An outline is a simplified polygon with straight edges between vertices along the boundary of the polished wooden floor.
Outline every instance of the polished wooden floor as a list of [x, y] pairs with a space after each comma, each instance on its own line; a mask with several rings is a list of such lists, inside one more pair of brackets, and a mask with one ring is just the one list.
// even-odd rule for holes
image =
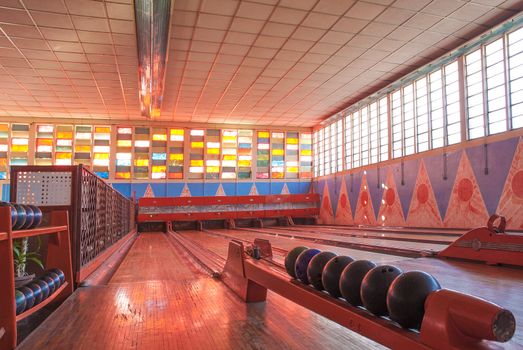
[[241, 301], [220, 282], [209, 277], [178, 248], [172, 245], [165, 235], [160, 233], [148, 233], [140, 235], [116, 273], [108, 284], [79, 289], [50, 317], [20, 345], [20, 349], [273, 349], [378, 349], [382, 347], [348, 330], [277, 295], [270, 292], [266, 303], [246, 304]]

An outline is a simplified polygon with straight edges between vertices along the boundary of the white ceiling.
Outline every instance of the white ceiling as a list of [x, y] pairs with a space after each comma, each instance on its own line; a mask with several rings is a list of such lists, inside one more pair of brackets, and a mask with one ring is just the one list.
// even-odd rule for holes
[[[523, 0], [371, 0], [363, 1], [341, 0], [175, 0], [164, 100], [160, 120], [181, 123], [221, 123], [311, 127], [343, 108], [463, 43], [522, 10]], [[0, 116], [129, 120], [141, 120], [138, 95], [137, 54], [132, 0], [85, 1], [80, 0], [0, 0]]]

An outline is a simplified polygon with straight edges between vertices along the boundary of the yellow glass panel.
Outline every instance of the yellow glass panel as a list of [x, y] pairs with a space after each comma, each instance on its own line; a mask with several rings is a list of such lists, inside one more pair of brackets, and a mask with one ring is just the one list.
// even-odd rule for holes
[[182, 160], [184, 159], [184, 155], [182, 154], [170, 154], [170, 160]]
[[287, 172], [292, 173], [297, 173], [298, 171], [298, 167], [287, 167]]
[[138, 166], [148, 166], [149, 164], [149, 160], [147, 159], [136, 159], [135, 161], [135, 165]]
[[298, 144], [298, 139], [296, 138], [287, 138], [287, 144]]
[[222, 136], [222, 142], [225, 143], [234, 143], [232, 144], [236, 143], [237, 137], [235, 136], [224, 136], [226, 135]]
[[191, 166], [198, 167], [202, 167], [204, 165], [204, 161], [202, 160], [191, 160], [190, 163]]
[[220, 149], [216, 148], [217, 149], [213, 148], [209, 148], [211, 149], [207, 149], [207, 153], [210, 154], [220, 154]]
[[27, 152], [28, 150], [28, 145], [12, 145], [11, 150], [13, 152]]
[[53, 140], [51, 139], [38, 139], [37, 141], [37, 145], [45, 145], [52, 146], [53, 142]]
[[235, 160], [237, 159], [236, 155], [224, 155], [223, 158], [223, 160]]
[[132, 145], [132, 141], [130, 140], [117, 140], [117, 146], [120, 147], [131, 147]]
[[57, 134], [57, 138], [62, 139], [71, 139], [73, 137], [73, 133], [71, 132], [58, 132]]
[[193, 142], [195, 141], [191, 142], [191, 147], [194, 148], [203, 148], [204, 146], [204, 142]]
[[56, 159], [70, 159], [72, 158], [72, 154], [70, 153], [58, 153], [57, 151], [56, 155]]
[[115, 177], [119, 179], [130, 179], [130, 173], [128, 172], [116, 172], [116, 176]]
[[278, 149], [273, 149], [272, 152], [273, 155], [284, 155], [284, 150]]
[[268, 131], [259, 131], [258, 133], [258, 137], [263, 138], [269, 138], [269, 134], [270, 135]]
[[97, 159], [109, 159], [109, 154], [103, 153], [96, 153], [98, 154], [94, 154], [94, 158]]
[[304, 156], [312, 155], [312, 151], [310, 150], [301, 150], [300, 153], [303, 157]]
[[173, 135], [184, 135], [184, 130], [182, 129], [170, 129], [170, 134]]
[[157, 173], [166, 172], [166, 166], [152, 166], [152, 171], [153, 173]]
[[238, 165], [241, 167], [247, 167], [251, 166], [251, 161], [249, 160], [239, 160]]
[[219, 171], [219, 167], [217, 166], [207, 166], [207, 173], [218, 173]]
[[8, 125], [6, 124], [0, 124], [0, 131], [7, 132], [8, 130]]
[[167, 141], [167, 135], [165, 134], [153, 134], [153, 140], [156, 141]]
[[91, 150], [91, 146], [81, 146], [77, 145], [76, 147], [75, 145], [75, 151], [78, 152], [90, 152]]
[[98, 133], [110, 133], [110, 127], [95, 127], [95, 132]]

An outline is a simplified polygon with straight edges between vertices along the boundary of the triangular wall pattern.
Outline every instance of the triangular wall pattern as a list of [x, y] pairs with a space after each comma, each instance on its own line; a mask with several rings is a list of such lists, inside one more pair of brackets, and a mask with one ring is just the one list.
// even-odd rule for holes
[[150, 184], [148, 184], [144, 194], [143, 197], [148, 198], [154, 198], [155, 196], [154, 192]]
[[250, 190], [249, 195], [258, 195], [258, 193], [256, 185], [253, 183]]
[[215, 194], [215, 196], [226, 196], [226, 194], [222, 185], [223, 184], [219, 184], [219, 185]]
[[396, 226], [405, 226], [405, 222], [401, 202], [398, 193], [396, 184], [394, 180], [392, 169], [387, 172], [387, 176], [384, 188], [383, 195], [379, 212], [378, 216], [376, 219], [377, 225]]
[[350, 203], [351, 208], [355, 209], [357, 206], [363, 173], [361, 171], [356, 173], [346, 174], [345, 177], [345, 182], [346, 188]]
[[331, 206], [330, 198], [329, 197], [328, 184], [325, 184], [323, 193], [321, 206], [320, 208], [319, 223], [322, 224], [332, 224], [334, 223], [334, 219], [333, 210]]
[[405, 162], [392, 165], [391, 167], [396, 185], [396, 187], [403, 209], [404, 217], [406, 217], [410, 206], [410, 202], [412, 198], [413, 193], [417, 178], [416, 178], [418, 171], [418, 160], [410, 160]]
[[366, 176], [368, 187], [374, 210], [374, 214], [377, 216], [380, 209], [382, 197], [383, 197], [384, 188], [383, 184], [385, 183], [387, 174], [387, 168], [378, 168], [374, 169], [370, 169], [366, 171]]
[[446, 212], [457, 172], [458, 166], [460, 159], [461, 151], [450, 153], [444, 155], [439, 155], [425, 158], [424, 160], [428, 176], [432, 185], [440, 213], [441, 217], [444, 217]]
[[341, 225], [353, 225], [354, 223], [353, 216], [349, 199], [347, 193], [347, 188], [345, 184], [345, 180], [342, 176], [340, 183], [341, 182], [340, 190], [339, 195], [338, 204], [335, 216], [335, 223]]
[[181, 192], [180, 197], [191, 197], [191, 193], [188, 186], [186, 185], [188, 184], [185, 184]]
[[366, 177], [364, 174], [361, 181], [361, 185], [357, 202], [356, 206], [356, 210], [354, 218], [354, 223], [358, 225], [375, 225], [376, 221], [371, 198]]
[[504, 216], [507, 220], [507, 228], [512, 229], [519, 230], [523, 229], [523, 160], [523, 139], [520, 139], [507, 177], [497, 210], [497, 213]]
[[486, 225], [489, 217], [476, 179], [466, 152], [462, 152], [462, 156], [458, 168], [456, 177], [444, 221], [445, 227], [460, 228], [473, 228]]
[[406, 222], [408, 227], [442, 227], [443, 224], [434, 193], [427, 172], [423, 159], [420, 163], [416, 182], [410, 203], [410, 206]]
[[285, 195], [290, 194], [287, 184], [285, 183], [280, 193], [283, 195]]

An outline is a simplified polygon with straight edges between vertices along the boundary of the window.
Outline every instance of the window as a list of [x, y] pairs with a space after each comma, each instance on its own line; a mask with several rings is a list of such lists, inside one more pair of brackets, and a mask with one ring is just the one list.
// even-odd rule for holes
[[253, 130], [239, 130], [238, 133], [238, 179], [251, 179], [252, 175], [252, 152]]
[[347, 169], [351, 169], [353, 167], [352, 164], [352, 137], [353, 139], [352, 130], [352, 114], [348, 114], [344, 119], [345, 123], [345, 165]]
[[269, 170], [270, 148], [270, 135], [268, 131], [257, 131], [257, 171], [256, 178], [261, 179], [269, 179]]
[[416, 94], [415, 99], [415, 121], [416, 127], [417, 148], [417, 152], [421, 152], [426, 151], [430, 149], [429, 134], [430, 130], [429, 126], [430, 122], [428, 104], [428, 90], [427, 77], [425, 76], [415, 82], [415, 90]]
[[[75, 126], [74, 143], [74, 165], [82, 164], [90, 168], [92, 164], [91, 158], [92, 150], [92, 146], [93, 130], [92, 126], [87, 126], [78, 125]], [[57, 153], [58, 151], [58, 143], [57, 145]]]
[[454, 60], [454, 62], [444, 67], [445, 77], [445, 107], [446, 121], [445, 126], [446, 130], [446, 145], [450, 145], [458, 143], [461, 141], [461, 117], [460, 92], [459, 83], [458, 62]]
[[0, 124], [0, 180], [4, 180], [7, 179], [8, 167], [8, 157], [9, 135], [9, 124]]
[[319, 153], [319, 148], [320, 150], [319, 141], [319, 131], [315, 131], [313, 137], [314, 147], [315, 153], [314, 151], [313, 156], [314, 176], [317, 177], [319, 176], [319, 158], [320, 160]]
[[511, 128], [518, 128], [523, 127], [523, 28], [513, 32], [508, 35], [508, 58], [509, 80], [510, 101], [511, 123]]
[[184, 147], [185, 133], [184, 129], [170, 129], [169, 134], [169, 140], [170, 144], [169, 151], [168, 176], [169, 179], [184, 179]]
[[10, 165], [28, 165], [28, 161], [29, 129], [29, 124], [11, 124], [11, 142]]
[[72, 165], [73, 138], [73, 125], [58, 125], [56, 128], [56, 149], [54, 165]]
[[54, 129], [54, 125], [36, 125], [36, 142], [35, 165], [52, 165], [53, 161], [53, 157]]
[[132, 148], [132, 141], [133, 131], [131, 127], [117, 127], [116, 143], [117, 141], [116, 150], [116, 166], [115, 179], [130, 179], [131, 177]]
[[[107, 126], [94, 126], [94, 135], [93, 139], [94, 143], [93, 152], [93, 169], [94, 173], [102, 178], [107, 179], [109, 178], [110, 159], [111, 149], [110, 151], [111, 133], [111, 127]], [[115, 157], [118, 159], [118, 152]], [[130, 167], [130, 161], [129, 164]]]
[[236, 170], [237, 172], [238, 153], [237, 155], [238, 143], [238, 130], [222, 130], [222, 168], [221, 179], [236, 179], [237, 177]]
[[[300, 133], [300, 160], [299, 177], [307, 179], [312, 177], [312, 133]], [[342, 145], [340, 143], [340, 148]], [[316, 132], [315, 137], [316, 139]]]
[[190, 130], [190, 158], [189, 175], [189, 179], [203, 179], [204, 169], [204, 130], [196, 129]]
[[338, 172], [343, 170], [343, 119], [341, 119], [336, 122], [336, 134], [332, 137], [336, 137], [335, 145], [337, 146], [330, 151], [334, 151], [334, 154], [332, 156], [334, 163], [333, 167], [334, 171]]
[[402, 141], [403, 137], [402, 126], [402, 112], [401, 91], [399, 90], [391, 94], [392, 118], [392, 144], [393, 158], [399, 157], [403, 156], [403, 145]]
[[220, 130], [215, 129], [211, 129], [206, 131], [206, 139], [205, 137], [206, 145], [206, 159], [205, 164], [206, 174], [205, 179], [219, 179], [221, 161], [220, 163]]
[[167, 175], [167, 128], [152, 128], [152, 142], [151, 165], [151, 179], [166, 179]]
[[285, 155], [284, 142], [285, 137], [283, 132], [271, 132], [271, 178], [276, 179], [280, 179], [284, 178]]
[[299, 176], [299, 132], [286, 132], [285, 163], [285, 178], [292, 179], [297, 179]]
[[134, 137], [134, 156], [133, 179], [145, 179], [149, 178], [149, 170], [150, 164], [149, 160], [150, 156], [150, 128], [144, 127], [136, 127]]

